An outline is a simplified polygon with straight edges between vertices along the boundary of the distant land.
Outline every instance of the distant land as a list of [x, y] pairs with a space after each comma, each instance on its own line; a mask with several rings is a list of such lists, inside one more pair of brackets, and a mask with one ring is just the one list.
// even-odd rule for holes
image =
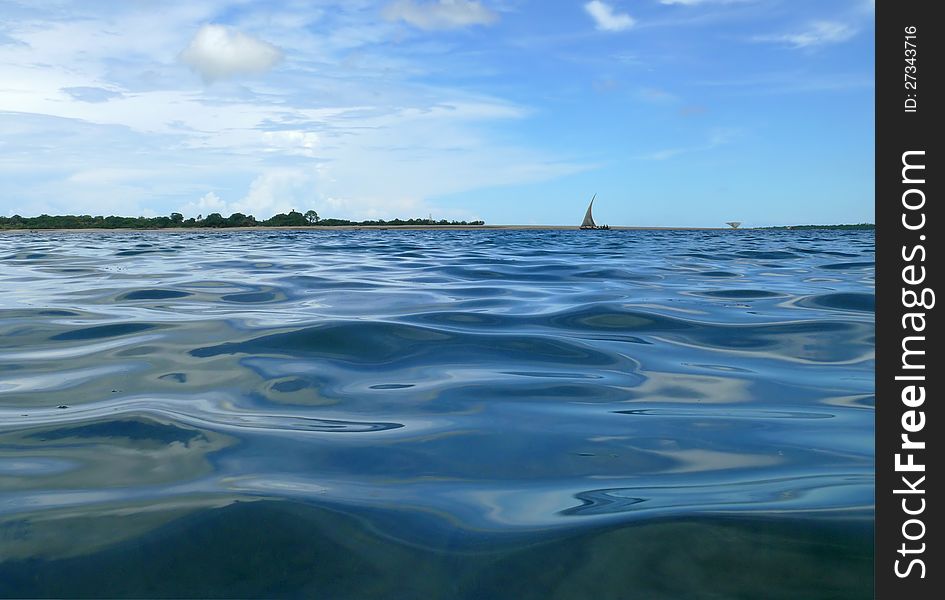
[[[166, 230], [209, 229], [258, 230], [285, 228], [292, 229], [327, 228], [346, 229], [525, 229], [572, 230], [579, 226], [531, 225], [486, 225], [484, 221], [433, 220], [424, 218], [355, 221], [335, 218], [321, 219], [314, 210], [303, 213], [293, 211], [277, 214], [268, 219], [260, 221], [251, 215], [235, 213], [226, 218], [217, 213], [185, 219], [181, 213], [172, 213], [168, 216], [148, 217], [138, 217], [74, 215], [42, 215], [35, 217], [24, 217], [17, 215], [6, 217], [0, 216], [0, 230], [14, 231], [19, 230]], [[770, 226], [766, 227], [742, 228], [737, 230], [825, 229], [856, 230], [874, 230], [876, 225], [868, 223], [855, 224]], [[616, 230], [736, 230], [729, 227], [656, 227], [612, 226]]]
[[875, 230], [875, 224], [869, 223], [861, 223], [859, 224], [818, 225], [801, 225], [781, 226], [759, 227], [754, 229], [800, 229], [804, 230], [811, 229], [830, 229], [853, 230]]
[[313, 210], [302, 213], [293, 210], [288, 213], [281, 213], [260, 222], [254, 216], [235, 213], [226, 218], [217, 213], [185, 219], [181, 213], [172, 213], [168, 216], [150, 217], [93, 216], [89, 215], [42, 215], [35, 217], [23, 217], [16, 215], [9, 217], [0, 217], [0, 229], [165, 229], [220, 228], [290, 227], [295, 228], [317, 226], [325, 227], [376, 226], [483, 226], [483, 221], [454, 221], [426, 219], [352, 221], [344, 219], [323, 219]]

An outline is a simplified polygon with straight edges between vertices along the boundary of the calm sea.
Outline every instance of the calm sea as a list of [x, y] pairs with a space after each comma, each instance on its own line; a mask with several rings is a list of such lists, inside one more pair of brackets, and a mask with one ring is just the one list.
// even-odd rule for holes
[[872, 596], [874, 267], [872, 231], [328, 231], [0, 234], [0, 596], [410, 598], [867, 598]]

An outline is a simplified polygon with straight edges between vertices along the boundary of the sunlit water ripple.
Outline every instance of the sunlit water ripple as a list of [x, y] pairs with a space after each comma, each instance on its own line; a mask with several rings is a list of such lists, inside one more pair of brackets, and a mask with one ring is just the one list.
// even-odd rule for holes
[[[576, 589], [603, 597], [855, 597], [870, 593], [873, 477], [873, 236], [871, 232], [799, 231], [468, 231], [234, 232], [0, 234], [0, 595], [324, 595], [328, 597], [572, 597]], [[127, 574], [114, 582], [100, 574], [114, 567]], [[424, 563], [418, 583], [402, 577]]]

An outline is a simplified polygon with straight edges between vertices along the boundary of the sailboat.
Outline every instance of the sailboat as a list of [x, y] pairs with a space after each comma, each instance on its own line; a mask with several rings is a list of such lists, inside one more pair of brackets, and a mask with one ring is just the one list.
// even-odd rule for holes
[[580, 228], [582, 230], [610, 230], [609, 226], [605, 225], [601, 226], [596, 225], [593, 218], [592, 211], [593, 203], [596, 198], [596, 194], [593, 195]]

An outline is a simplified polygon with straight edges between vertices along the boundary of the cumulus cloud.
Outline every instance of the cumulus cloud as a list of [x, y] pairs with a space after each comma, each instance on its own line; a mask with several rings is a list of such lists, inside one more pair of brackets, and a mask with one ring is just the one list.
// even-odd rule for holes
[[261, 73], [270, 69], [282, 59], [282, 52], [272, 44], [222, 25], [209, 24], [200, 28], [187, 47], [179, 55], [180, 60], [202, 76], [208, 82], [240, 75]]
[[266, 218], [277, 213], [287, 213], [292, 210], [303, 212], [316, 206], [315, 179], [311, 172], [298, 169], [274, 169], [260, 175], [252, 182], [246, 195], [233, 206], [237, 211]]
[[218, 213], [226, 217], [237, 212], [254, 216], [261, 221], [279, 213], [287, 213], [292, 210], [303, 212], [317, 206], [317, 199], [315, 191], [316, 179], [313, 171], [301, 169], [271, 169], [257, 176], [252, 182], [245, 196], [233, 202], [228, 202], [212, 191], [205, 194], [197, 200], [187, 203], [178, 210], [187, 217], [206, 216], [212, 213]]
[[212, 213], [218, 213], [224, 216], [229, 216], [234, 211], [229, 211], [228, 205], [215, 193], [211, 191], [207, 193], [195, 202], [191, 202], [181, 208], [180, 212], [187, 217], [207, 216]]
[[592, 0], [584, 5], [585, 11], [594, 19], [597, 30], [612, 32], [617, 32], [626, 30], [634, 26], [636, 22], [634, 18], [625, 13], [617, 13], [612, 6], [599, 0]]
[[778, 43], [785, 44], [795, 48], [806, 48], [847, 41], [857, 33], [856, 29], [844, 23], [825, 21], [820, 21], [811, 24], [809, 28], [803, 31], [783, 34], [756, 36], [753, 41]]
[[397, 0], [386, 7], [385, 16], [388, 20], [395, 21], [401, 20], [415, 27], [425, 30], [435, 30], [454, 29], [477, 25], [489, 25], [497, 20], [497, 15], [479, 2], [475, 0], [437, 0], [433, 2], [419, 3], [414, 0]]

